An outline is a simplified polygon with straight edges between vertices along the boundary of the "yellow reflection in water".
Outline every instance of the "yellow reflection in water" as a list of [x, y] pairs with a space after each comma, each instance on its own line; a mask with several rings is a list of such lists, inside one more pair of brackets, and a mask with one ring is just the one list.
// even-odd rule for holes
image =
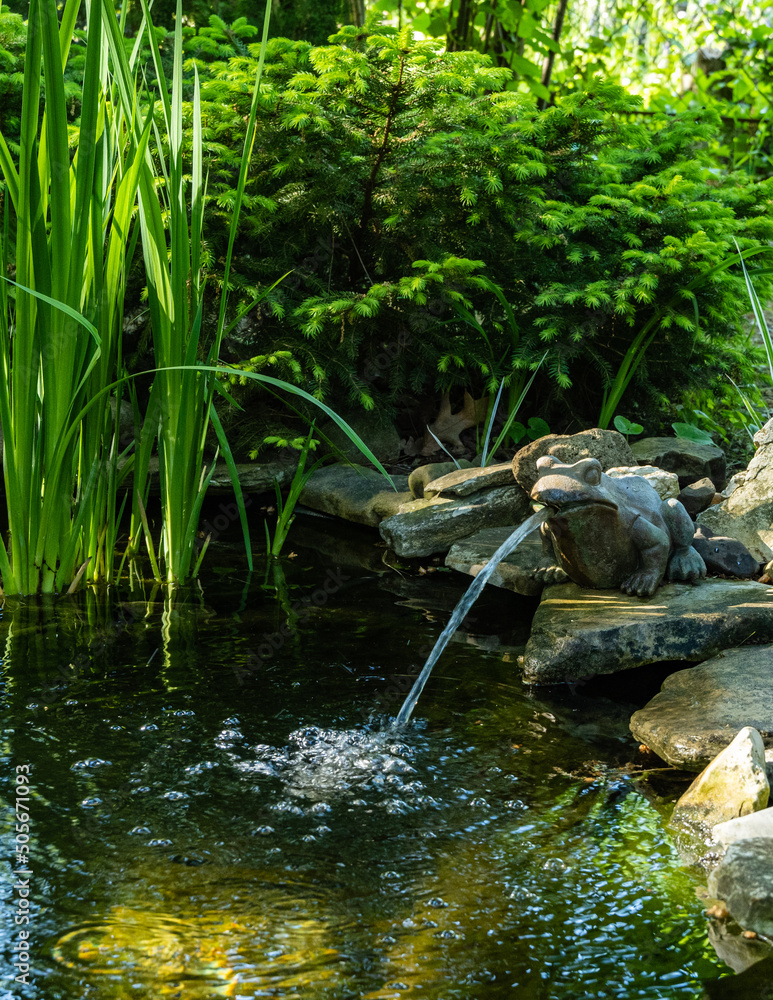
[[327, 927], [317, 920], [269, 911], [243, 913], [236, 919], [223, 912], [185, 918], [118, 905], [102, 920], [87, 922], [64, 933], [52, 949], [55, 960], [84, 978], [111, 977], [99, 989], [99, 996], [116, 1000], [124, 996], [143, 996], [142, 983], [151, 987], [148, 996], [173, 996], [179, 1000], [209, 1000], [216, 997], [246, 997], [276, 995], [291, 1000], [318, 984], [328, 983], [337, 976], [338, 952], [327, 944]]

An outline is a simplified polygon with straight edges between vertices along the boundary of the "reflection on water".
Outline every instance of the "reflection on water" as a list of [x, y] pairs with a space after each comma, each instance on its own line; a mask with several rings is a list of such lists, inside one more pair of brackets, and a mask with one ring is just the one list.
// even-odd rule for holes
[[[337, 953], [326, 945], [325, 927], [313, 920], [282, 912], [282, 906], [270, 898], [261, 900], [261, 909], [235, 919], [231, 912], [186, 915], [150, 912], [117, 906], [103, 920], [86, 922], [60, 936], [51, 950], [55, 960], [91, 982], [95, 976], [112, 976], [114, 981], [100, 986], [99, 996], [121, 996], [127, 979], [131, 981], [132, 996], [172, 996], [187, 1000], [204, 1000], [211, 997], [264, 996], [302, 997], [303, 989], [335, 980]], [[199, 903], [183, 908], [196, 911]]]
[[[444, 620], [430, 623], [421, 608], [421, 586], [434, 608], [433, 579], [418, 580], [406, 607], [406, 581], [390, 599], [387, 581], [348, 568], [349, 582], [320, 607], [292, 604], [319, 590], [328, 568], [309, 560], [290, 565], [281, 603], [265, 588], [222, 577], [175, 606], [89, 599], [7, 604], [0, 634], [5, 639], [2, 753], [6, 774], [18, 763], [32, 763], [33, 954], [39, 1000], [117, 1000], [162, 997], [198, 1000], [220, 997], [393, 998], [415, 995], [429, 1000], [593, 997], [698, 999], [702, 981], [727, 972], [709, 945], [694, 876], [680, 868], [660, 816], [632, 782], [638, 749], [626, 731], [631, 706], [566, 691], [531, 694], [522, 688], [509, 654], [522, 643], [529, 605], [508, 594], [486, 594], [446, 651], [420, 704], [420, 718], [396, 733], [382, 714], [386, 687], [404, 682], [396, 709]], [[0, 902], [6, 961], [15, 934], [8, 900]], [[258, 669], [248, 669], [266, 636], [284, 637]]]

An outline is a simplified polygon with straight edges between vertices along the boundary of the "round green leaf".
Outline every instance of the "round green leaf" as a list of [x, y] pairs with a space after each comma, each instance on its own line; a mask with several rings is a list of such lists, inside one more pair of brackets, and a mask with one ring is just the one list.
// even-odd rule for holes
[[625, 435], [637, 435], [643, 432], [643, 426], [635, 422], [631, 421], [627, 418], [621, 415], [617, 415], [614, 419], [614, 426], [619, 432]]
[[687, 423], [675, 422], [671, 425], [678, 437], [700, 443], [714, 443], [710, 434], [694, 425]]

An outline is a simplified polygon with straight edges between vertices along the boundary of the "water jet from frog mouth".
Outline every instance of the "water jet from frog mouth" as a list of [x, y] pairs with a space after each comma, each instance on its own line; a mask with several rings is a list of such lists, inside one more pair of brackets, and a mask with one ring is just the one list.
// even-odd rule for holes
[[482, 591], [486, 583], [493, 574], [500, 562], [504, 559], [534, 530], [553, 513], [551, 509], [545, 508], [535, 513], [515, 529], [476, 576], [454, 610], [448, 623], [436, 642], [422, 670], [392, 724], [393, 728], [402, 727], [408, 722], [433, 668], [453, 635]]

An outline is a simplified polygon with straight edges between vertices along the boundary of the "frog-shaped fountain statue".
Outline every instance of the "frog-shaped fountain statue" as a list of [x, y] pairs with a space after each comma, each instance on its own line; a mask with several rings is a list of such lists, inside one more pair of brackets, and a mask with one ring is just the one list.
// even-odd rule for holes
[[531, 499], [548, 508], [549, 514], [541, 527], [544, 551], [551, 557], [551, 563], [538, 569], [535, 575], [546, 583], [557, 583], [567, 578], [584, 587], [619, 588], [626, 593], [643, 597], [650, 597], [663, 580], [696, 582], [707, 574], [703, 558], [692, 546], [694, 526], [685, 508], [676, 498], [663, 501], [647, 479], [634, 475], [613, 479], [605, 475], [598, 460], [589, 457], [570, 465], [550, 456], [543, 456], [537, 462], [538, 478], [531, 492]]

